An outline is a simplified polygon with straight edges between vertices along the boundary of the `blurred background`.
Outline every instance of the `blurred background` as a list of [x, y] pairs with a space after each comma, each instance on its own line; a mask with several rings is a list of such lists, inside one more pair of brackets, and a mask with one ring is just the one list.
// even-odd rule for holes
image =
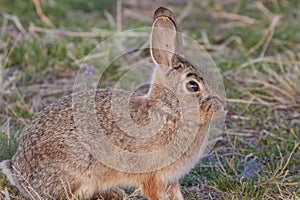
[[[149, 1], [127, 0], [13, 0], [0, 0], [0, 156], [0, 160], [11, 158], [16, 150], [19, 136], [24, 126], [29, 123], [34, 114], [59, 98], [72, 92], [75, 78], [82, 58], [87, 55], [102, 41], [116, 33], [126, 30], [151, 26], [154, 10], [160, 6], [167, 7], [174, 12], [181, 27], [181, 31], [196, 40], [211, 56], [221, 72], [225, 87], [228, 101], [228, 112], [223, 133], [218, 137], [216, 146], [202, 158], [194, 170], [181, 180], [182, 189], [186, 199], [300, 199], [300, 51], [300, 2], [296, 0], [263, 0], [259, 1], [241, 0], [201, 0], [187, 1], [179, 0]], [[124, 69], [117, 63], [105, 71], [100, 87], [106, 87], [119, 78]], [[4, 177], [0, 172], [0, 199], [20, 199], [15, 189], [8, 184]], [[86, 63], [84, 72], [86, 76], [92, 75], [96, 68]], [[132, 194], [132, 190], [128, 190], [129, 199], [139, 199], [138, 191]], [[139, 41], [139, 33], [136, 33], [136, 40]], [[139, 55], [143, 58], [143, 52]]]

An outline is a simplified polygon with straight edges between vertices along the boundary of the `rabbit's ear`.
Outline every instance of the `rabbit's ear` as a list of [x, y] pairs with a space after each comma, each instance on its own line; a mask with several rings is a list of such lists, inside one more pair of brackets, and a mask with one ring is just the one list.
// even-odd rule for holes
[[156, 10], [154, 15], [154, 19], [150, 41], [151, 54], [154, 61], [159, 64], [168, 66], [172, 66], [172, 62], [174, 58], [180, 53], [178, 49], [181, 49], [181, 42], [180, 34], [177, 32], [178, 30], [175, 18], [172, 12], [165, 8], [161, 7]]

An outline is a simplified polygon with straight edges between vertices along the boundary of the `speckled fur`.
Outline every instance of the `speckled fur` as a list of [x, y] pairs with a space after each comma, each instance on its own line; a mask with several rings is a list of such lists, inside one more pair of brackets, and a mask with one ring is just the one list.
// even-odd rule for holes
[[[17, 151], [11, 160], [2, 162], [2, 170], [12, 185], [15, 185], [21, 194], [29, 199], [48, 198], [57, 199], [63, 197], [71, 198], [82, 194], [87, 198], [91, 198], [96, 195], [106, 194], [118, 187], [141, 187], [144, 195], [150, 200], [169, 199], [183, 200], [178, 182], [180, 178], [190, 171], [197, 161], [203, 150], [210, 120], [213, 112], [222, 108], [216, 105], [210, 86], [199, 68], [195, 67], [182, 57], [177, 55], [172, 57], [172, 67], [158, 67], [154, 74], [153, 81], [149, 95], [133, 94], [130, 101], [130, 116], [137, 125], [148, 125], [150, 120], [150, 113], [157, 113], [165, 126], [154, 136], [146, 139], [133, 137], [125, 133], [119, 128], [111, 111], [112, 90], [106, 89], [94, 91], [82, 92], [64, 97], [41, 111], [36, 115], [28, 126], [23, 130]], [[93, 156], [85, 147], [82, 140], [86, 135], [79, 135], [79, 128], [82, 133], [93, 126], [92, 122], [85, 127], [76, 127], [74, 119], [74, 112], [88, 112], [88, 110], [82, 111], [80, 106], [74, 107], [72, 100], [75, 96], [80, 99], [90, 95], [92, 98], [85, 98], [87, 102], [94, 99], [97, 119], [98, 124], [105, 135], [117, 146], [125, 150], [133, 152], [150, 152], [164, 147], [172, 140], [177, 132], [189, 137], [191, 126], [197, 126], [197, 133], [195, 139], [185, 153], [170, 165], [159, 170], [145, 173], [132, 173], [119, 171], [106, 166]], [[191, 95], [196, 96], [199, 101], [190, 103], [198, 105], [201, 113], [195, 124], [190, 124], [186, 121], [180, 121], [181, 112], [179, 102], [175, 95], [181, 95], [188, 102]], [[199, 79], [203, 85], [203, 90], [194, 94], [185, 94], [186, 91], [176, 89], [186, 78], [189, 73], [195, 74], [195, 79]], [[175, 18], [171, 11], [160, 7], [155, 13], [155, 20], [164, 17], [172, 21], [177, 31]], [[123, 91], [117, 91], [117, 101], [121, 101], [127, 93]], [[177, 94], [171, 92], [164, 86], [173, 87]], [[156, 63], [162, 56], [158, 58], [154, 56]], [[180, 49], [180, 39], [177, 40]], [[88, 122], [88, 118], [82, 118]]]

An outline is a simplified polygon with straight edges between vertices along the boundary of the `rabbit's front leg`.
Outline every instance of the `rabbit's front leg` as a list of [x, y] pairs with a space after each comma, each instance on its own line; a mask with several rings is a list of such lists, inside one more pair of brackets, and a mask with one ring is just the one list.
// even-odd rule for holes
[[161, 180], [154, 176], [150, 176], [145, 180], [143, 181], [142, 188], [142, 192], [148, 199], [149, 200], [169, 200], [168, 194], [167, 194], [165, 186], [162, 182]]
[[178, 182], [170, 184], [168, 189], [167, 191], [170, 198], [170, 200], [184, 200], [184, 198], [180, 190], [180, 186]]

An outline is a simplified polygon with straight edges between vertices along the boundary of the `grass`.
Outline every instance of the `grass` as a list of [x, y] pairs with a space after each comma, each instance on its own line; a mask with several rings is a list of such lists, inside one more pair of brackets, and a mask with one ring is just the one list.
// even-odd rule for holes
[[[194, 170], [180, 181], [186, 199], [300, 199], [300, 193], [300, 88], [300, 32], [299, 13], [300, 5], [298, 1], [274, 0], [260, 1], [232, 1], [194, 1], [192, 7], [183, 1], [175, 3], [164, 1], [164, 4], [174, 10], [175, 14], [182, 18], [182, 30], [202, 44], [214, 59], [223, 76], [229, 107], [225, 128], [213, 151], [204, 156]], [[50, 28], [37, 13], [32, 0], [19, 0], [15, 1], [3, 0], [0, 4], [1, 23], [0, 48], [0, 160], [11, 158], [16, 150], [19, 136], [23, 128], [37, 111], [66, 94], [71, 93], [78, 66], [78, 61], [92, 50], [99, 42], [118, 30], [120, 26], [123, 30], [151, 25], [152, 12], [158, 5], [145, 3], [137, 5], [130, 0], [122, 2], [122, 15], [116, 11], [117, 2], [113, 1], [102, 2], [77, 0], [70, 1], [41, 1], [44, 13], [55, 26]], [[9, 194], [11, 199], [18, 198], [18, 193], [7, 182], [4, 176], [0, 173], [0, 200]], [[121, 73], [122, 68], [116, 64], [106, 73], [103, 86], [108, 85]], [[91, 37], [84, 37], [78, 32], [91, 33]], [[185, 14], [182, 8], [188, 9]], [[50, 30], [56, 30], [56, 35]]]

